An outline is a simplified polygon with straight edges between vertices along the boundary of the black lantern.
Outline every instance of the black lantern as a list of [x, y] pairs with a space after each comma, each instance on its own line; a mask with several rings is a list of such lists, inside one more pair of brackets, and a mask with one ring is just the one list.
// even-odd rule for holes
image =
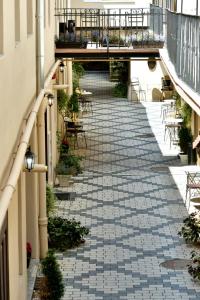
[[46, 93], [45, 96], [47, 97], [48, 101], [48, 105], [51, 107], [53, 104], [54, 97], [52, 93]]
[[65, 66], [62, 60], [59, 66], [60, 70], [60, 72], [64, 72], [64, 66]]
[[29, 172], [33, 169], [35, 161], [35, 156], [33, 152], [31, 150], [30, 146], [29, 146], [26, 152], [25, 157], [25, 164], [26, 168]]

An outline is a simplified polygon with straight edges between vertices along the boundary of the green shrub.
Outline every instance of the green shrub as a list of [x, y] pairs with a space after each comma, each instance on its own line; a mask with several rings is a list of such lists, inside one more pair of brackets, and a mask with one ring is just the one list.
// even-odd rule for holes
[[48, 218], [50, 214], [53, 213], [53, 212], [55, 208], [56, 197], [54, 193], [53, 192], [53, 188], [49, 185], [47, 183], [46, 188], [46, 198], [47, 214]]
[[196, 243], [200, 241], [200, 222], [198, 213], [192, 213], [186, 218], [185, 218], [183, 222], [184, 224], [178, 234], [184, 238], [186, 242]]
[[82, 158], [83, 157], [74, 155], [68, 153], [68, 154], [64, 156], [64, 155], [61, 156], [59, 162], [57, 163], [55, 171], [56, 171], [56, 174], [70, 175], [76, 175], [82, 172], [81, 162]]
[[62, 274], [60, 270], [59, 264], [57, 263], [55, 255], [53, 251], [49, 250], [46, 257], [42, 262], [42, 271], [46, 278], [46, 283], [48, 292], [45, 298], [43, 296], [43, 299], [54, 300], [60, 300], [64, 294], [64, 287]]
[[89, 233], [89, 229], [83, 226], [81, 226], [80, 222], [75, 221], [75, 219], [70, 220], [64, 219], [60, 217], [50, 217], [48, 220], [48, 225], [49, 245], [50, 247], [61, 251], [72, 248], [79, 245], [84, 241], [83, 238], [85, 236]]
[[68, 166], [66, 165], [65, 161], [61, 160], [60, 159], [56, 166], [55, 171], [57, 175], [72, 175], [72, 169]]
[[77, 74], [79, 78], [83, 76], [85, 73], [85, 71], [81, 63], [75, 62], [77, 63], [73, 63], [72, 67], [73, 73], [76, 73]]
[[179, 131], [178, 135], [179, 139], [179, 144], [181, 151], [185, 154], [189, 153], [188, 152], [188, 147], [190, 142], [191, 144], [192, 140], [192, 135], [191, 131], [188, 127], [182, 126]]
[[113, 90], [113, 96], [122, 98], [126, 98], [127, 96], [127, 84], [121, 83], [117, 83], [119, 84], [116, 84]]
[[191, 276], [195, 279], [196, 279], [200, 280], [200, 256], [196, 251], [192, 251], [191, 254], [191, 262], [188, 266], [188, 271]]
[[73, 79], [73, 90], [75, 91], [76, 88], [79, 87], [79, 83], [80, 79], [85, 73], [85, 71], [81, 63], [75, 62], [77, 63], [73, 63], [72, 65]]
[[79, 77], [75, 72], [73, 75], [73, 91], [77, 90], [75, 89], [78, 88], [79, 88]]
[[68, 95], [63, 91], [65, 90], [58, 90], [57, 93], [57, 102], [58, 110], [61, 115], [65, 115], [66, 109], [67, 109]]
[[182, 105], [181, 109], [181, 113], [183, 120], [184, 123], [187, 127], [191, 125], [191, 123], [192, 109], [186, 102]]
[[79, 105], [78, 98], [77, 94], [73, 93], [75, 94], [72, 94], [68, 102], [67, 107], [68, 111], [71, 113], [78, 113], [79, 111]]

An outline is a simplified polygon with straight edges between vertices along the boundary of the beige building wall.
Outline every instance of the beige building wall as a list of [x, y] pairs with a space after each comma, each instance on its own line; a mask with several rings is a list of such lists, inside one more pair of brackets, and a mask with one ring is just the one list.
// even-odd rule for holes
[[[1, 97], [0, 122], [0, 136], [1, 140], [0, 155], [0, 188], [3, 189], [9, 174], [18, 149], [19, 141], [25, 129], [28, 117], [31, 109], [37, 97], [36, 86], [36, 23], [35, 19], [36, 11], [36, 1], [31, 0], [27, 1], [24, 0], [16, 1], [7, 0], [0, 3], [0, 12], [2, 27], [0, 34], [0, 93]], [[27, 173], [21, 172], [15, 191], [10, 203], [8, 211], [8, 234], [9, 276], [9, 287], [10, 295], [9, 300], [27, 300], [27, 278], [26, 255], [26, 242], [31, 242], [32, 248], [32, 258], [39, 258], [40, 254], [40, 244], [38, 224], [39, 208], [38, 188], [41, 184], [38, 179], [37, 173]], [[44, 48], [45, 52], [44, 63], [44, 77], [46, 78], [55, 62], [54, 53], [54, 1], [45, 1], [45, 40]], [[36, 162], [38, 154], [38, 130], [35, 123], [30, 141], [31, 148], [36, 155]], [[51, 116], [55, 116], [55, 108], [52, 108], [52, 112], [48, 117], [47, 123], [50, 124], [50, 120]], [[46, 184], [45, 175], [42, 185]], [[46, 89], [51, 89], [52, 84], [50, 84]], [[54, 133], [54, 147], [56, 142], [55, 141], [56, 136]]]
[[[22, 124], [22, 121], [25, 116], [29, 106], [35, 95], [35, 55], [35, 39], [34, 32], [31, 34], [27, 34], [27, 22], [26, 1], [24, 0], [20, 2], [20, 37], [19, 41], [16, 41], [15, 32], [16, 25], [15, 24], [13, 1], [8, 0], [3, 2], [4, 8], [3, 22], [4, 26], [3, 42], [4, 46], [3, 53], [0, 57], [0, 85], [1, 99], [0, 122], [0, 134], [2, 147], [0, 147], [0, 155], [1, 159], [0, 168], [0, 183], [3, 176], [3, 173], [11, 157], [14, 146], [19, 133], [19, 129]], [[33, 28], [35, 28], [35, 21], [33, 17]], [[35, 1], [33, 1], [33, 10], [34, 6]]]

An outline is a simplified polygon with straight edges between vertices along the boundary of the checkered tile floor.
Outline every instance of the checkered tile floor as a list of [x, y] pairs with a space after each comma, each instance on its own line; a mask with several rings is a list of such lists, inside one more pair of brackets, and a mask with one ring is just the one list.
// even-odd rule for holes
[[[172, 259], [189, 259], [191, 247], [187, 246], [177, 234], [183, 219], [187, 214], [183, 201], [167, 166], [179, 165], [178, 159], [174, 156], [163, 155], [150, 127], [146, 111], [147, 104], [136, 104], [125, 99], [111, 97], [113, 83], [109, 82], [106, 74], [102, 73], [88, 72], [81, 81], [82, 88], [92, 92], [93, 112], [83, 115], [83, 120], [87, 135], [88, 149], [85, 150], [84, 173], [77, 179], [72, 187], [63, 189], [63, 191], [72, 191], [76, 193], [76, 198], [72, 201], [59, 201], [58, 208], [58, 214], [70, 218], [74, 217], [90, 228], [90, 234], [85, 244], [80, 247], [58, 255], [65, 282], [65, 295], [63, 299], [70, 300], [131, 300], [135, 299], [151, 300], [200, 299], [200, 285], [192, 280], [186, 268], [167, 269], [159, 264]], [[150, 113], [157, 110], [159, 116], [159, 103], [151, 103]]]

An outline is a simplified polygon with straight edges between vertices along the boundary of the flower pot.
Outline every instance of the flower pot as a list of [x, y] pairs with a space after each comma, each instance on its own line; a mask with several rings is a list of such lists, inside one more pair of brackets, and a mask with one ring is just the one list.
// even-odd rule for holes
[[59, 174], [58, 176], [57, 174], [57, 178], [59, 182], [59, 186], [66, 187], [70, 186], [73, 182], [72, 183], [71, 177], [73, 176], [69, 175], [63, 175]]
[[181, 164], [188, 165], [188, 154], [186, 154], [180, 153], [179, 156], [180, 156]]
[[27, 268], [29, 268], [30, 263], [31, 259], [31, 255], [27, 255]]

